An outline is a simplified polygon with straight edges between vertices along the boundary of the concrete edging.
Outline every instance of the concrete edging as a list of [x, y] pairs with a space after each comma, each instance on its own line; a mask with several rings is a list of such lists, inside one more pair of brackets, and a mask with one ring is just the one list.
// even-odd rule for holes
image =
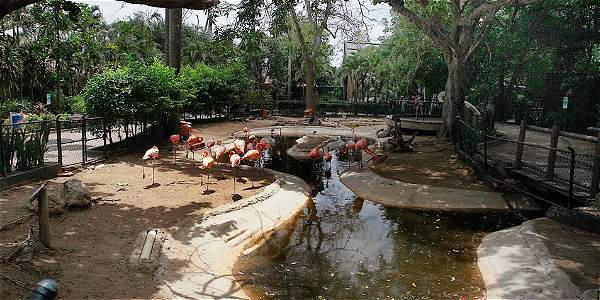
[[570, 281], [569, 276], [555, 265], [548, 250], [543, 241], [543, 237], [535, 231], [534, 225], [536, 220], [529, 220], [518, 226], [494, 232], [486, 235], [477, 249], [478, 265], [485, 283], [488, 299], [580, 299], [582, 291]]
[[508, 211], [509, 207], [501, 194], [493, 192], [436, 187], [426, 185], [407, 183], [383, 177], [375, 173], [368, 168], [366, 168], [361, 171], [355, 170], [349, 170], [340, 174], [340, 181], [358, 196], [365, 199], [378, 203], [387, 207], [392, 207], [419, 210], [452, 211], [475, 212]]
[[310, 197], [310, 188], [303, 180], [295, 176], [268, 169], [264, 170], [276, 175], [275, 182], [266, 187], [262, 193], [211, 210], [203, 218], [184, 230], [177, 231], [171, 241], [171, 248], [165, 250], [157, 275], [162, 283], [157, 296], [167, 298], [191, 297], [196, 299], [217, 298], [248, 298], [234, 278], [233, 268], [240, 255], [251, 253], [255, 245], [268, 238], [275, 229], [288, 223], [303, 210]]

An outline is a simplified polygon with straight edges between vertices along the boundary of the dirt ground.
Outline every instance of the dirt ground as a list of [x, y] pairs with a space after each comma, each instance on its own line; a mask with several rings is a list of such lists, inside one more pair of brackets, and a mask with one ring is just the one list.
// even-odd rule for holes
[[407, 153], [389, 153], [386, 158], [375, 162], [371, 165], [371, 169], [376, 173], [384, 177], [410, 183], [421, 184], [425, 184], [433, 186], [487, 191], [489, 189], [485, 185], [460, 158], [453, 149], [453, 145], [441, 140], [434, 136], [420, 136], [415, 139], [415, 151]]
[[[38, 245], [8, 262], [2, 260], [15, 250], [12, 244], [26, 239], [29, 225], [36, 227], [37, 218], [33, 217], [18, 226], [0, 232], [0, 299], [27, 298], [34, 284], [43, 278], [54, 278], [60, 283], [60, 298], [78, 299], [87, 298], [145, 298], [150, 296], [157, 285], [152, 275], [135, 271], [129, 267], [128, 260], [138, 233], [150, 228], [164, 228], [172, 232], [195, 221], [207, 210], [243, 197], [247, 197], [261, 192], [273, 179], [272, 175], [254, 171], [255, 188], [251, 187], [250, 172], [244, 171], [236, 172], [223, 165], [212, 170], [207, 193], [206, 186], [206, 176], [201, 177], [202, 171], [189, 159], [182, 157], [175, 163], [166, 148], [161, 148], [162, 158], [156, 161], [155, 176], [156, 185], [152, 185], [152, 168], [145, 167], [146, 178], [142, 178], [142, 162], [140, 158], [143, 152], [116, 157], [102, 164], [89, 167], [69, 177], [60, 177], [52, 180], [56, 182], [63, 182], [71, 178], [78, 178], [91, 189], [93, 198], [100, 199], [88, 209], [71, 210], [63, 214], [50, 216], [50, 224], [53, 250], [47, 250]], [[0, 225], [30, 213], [25, 206], [25, 201], [40, 183], [36, 182], [1, 191], [0, 210]], [[233, 195], [233, 175], [239, 176], [236, 185], [237, 196]]]

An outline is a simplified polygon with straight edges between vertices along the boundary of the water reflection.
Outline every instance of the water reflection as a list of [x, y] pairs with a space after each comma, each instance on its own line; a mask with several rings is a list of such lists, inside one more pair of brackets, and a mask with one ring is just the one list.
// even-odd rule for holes
[[302, 162], [286, 157], [284, 148], [290, 146], [290, 141], [279, 141], [264, 164], [270, 167], [297, 175], [306, 180], [313, 189], [313, 198], [303, 213], [294, 224], [279, 235], [283, 237], [278, 244], [252, 256], [243, 258], [238, 266], [244, 275], [239, 277], [247, 282], [246, 290], [254, 296], [303, 299], [310, 298], [399, 298], [403, 299], [424, 298], [456, 298], [465, 294], [469, 299], [483, 296], [483, 283], [475, 262], [476, 248], [483, 233], [512, 225], [512, 219], [502, 216], [460, 215], [411, 212], [397, 209], [389, 209], [357, 197], [339, 181], [338, 174], [344, 167], [335, 154], [328, 174], [329, 164]]

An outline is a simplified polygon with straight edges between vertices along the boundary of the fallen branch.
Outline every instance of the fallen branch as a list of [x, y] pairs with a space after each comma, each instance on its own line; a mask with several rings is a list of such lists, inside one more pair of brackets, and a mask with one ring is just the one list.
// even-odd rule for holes
[[20, 286], [24, 288], [28, 288], [28, 286], [24, 283], [21, 281], [14, 279], [12, 279], [5, 275], [1, 273], [0, 272], [0, 277], [3, 278], [8, 281], [11, 282], [16, 285]]
[[33, 213], [28, 215], [22, 216], [0, 226], [0, 231], [2, 230], [9, 229], [9, 226], [14, 225], [25, 219], [27, 219], [35, 215], [35, 213]]
[[16, 256], [31, 243], [35, 240], [33, 240], [34, 233], [32, 228], [30, 226], [29, 228], [29, 232], [27, 238], [23, 241], [18, 244], [18, 248], [10, 255], [6, 258], [5, 257], [5, 261], [9, 261], [13, 259]]

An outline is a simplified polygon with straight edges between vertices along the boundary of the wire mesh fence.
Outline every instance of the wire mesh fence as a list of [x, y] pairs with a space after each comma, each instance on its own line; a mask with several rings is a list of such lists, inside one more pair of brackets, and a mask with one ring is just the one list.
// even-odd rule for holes
[[530, 170], [531, 174], [548, 182], [553, 182], [557, 185], [562, 183], [569, 189], [569, 196], [582, 190], [593, 197], [594, 185], [598, 186], [598, 182], [593, 182], [594, 172], [600, 172], [594, 168], [594, 162], [600, 160], [600, 157], [581, 152], [580, 148], [568, 147], [568, 149], [554, 148], [537, 144], [515, 141], [485, 134], [481, 131], [476, 130], [461, 120], [459, 121], [460, 131], [459, 148], [484, 170], [489, 166], [501, 166], [521, 170]]
[[140, 122], [121, 122], [108, 126], [102, 118], [88, 118], [84, 117], [65, 120], [58, 119], [51, 121], [27, 122], [19, 124], [0, 125], [0, 176], [7, 176], [13, 173], [32, 170], [50, 164], [57, 164], [64, 167], [94, 163], [105, 159], [107, 146], [141, 136], [148, 133], [152, 125]]

